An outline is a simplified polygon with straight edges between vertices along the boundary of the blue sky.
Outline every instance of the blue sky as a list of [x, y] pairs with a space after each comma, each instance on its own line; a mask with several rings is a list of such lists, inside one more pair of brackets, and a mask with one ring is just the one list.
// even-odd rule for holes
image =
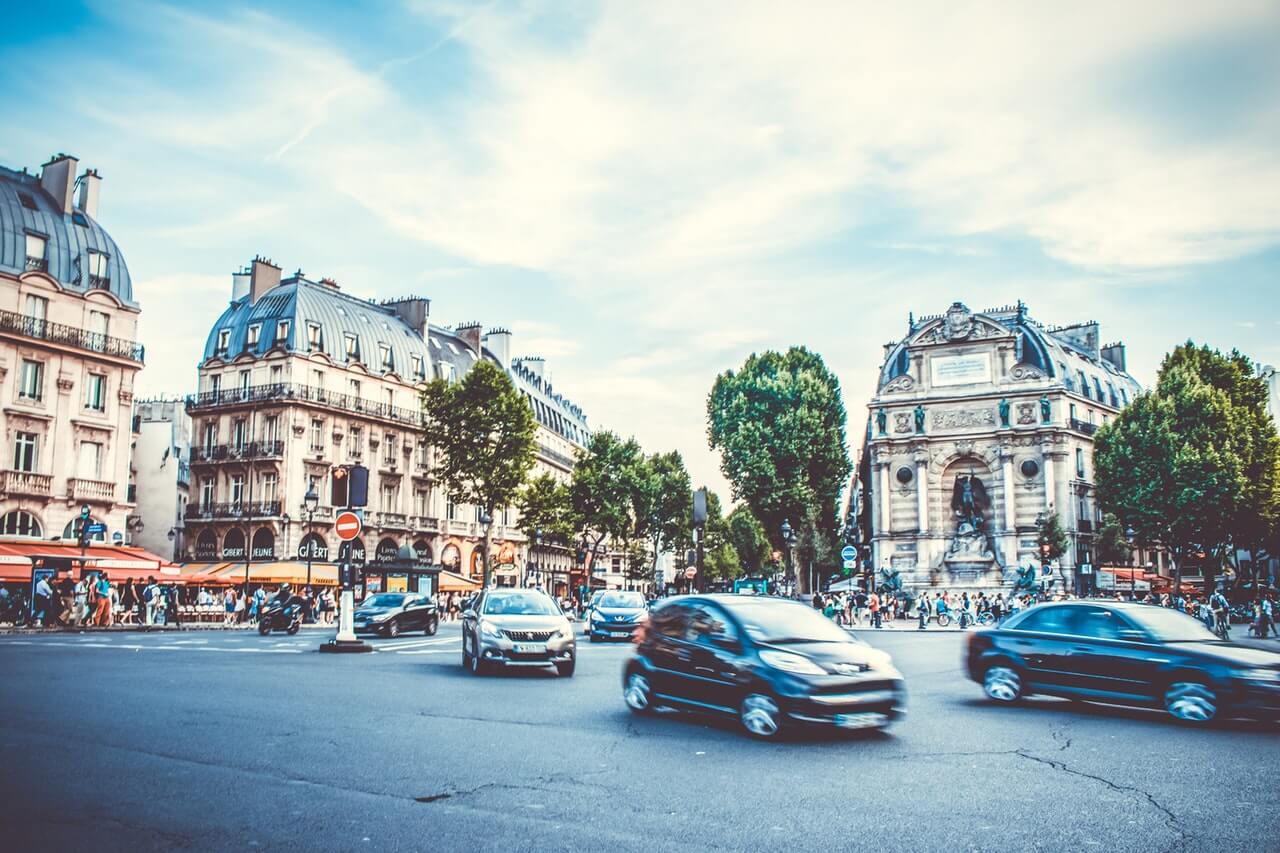
[[821, 353], [843, 381], [855, 450], [884, 342], [902, 335], [908, 312], [935, 314], [957, 299], [976, 309], [1024, 300], [1044, 323], [1101, 320], [1106, 340], [1124, 339], [1137, 378], [1149, 383], [1163, 353], [1188, 337], [1280, 363], [1280, 6], [1274, 3], [883, 4], [454, 2], [149, 4], [124, 2], [26, 4], [8, 11], [0, 40], [0, 164], [37, 167], [56, 151], [72, 152], [105, 176], [99, 218], [120, 243], [143, 305], [144, 394], [189, 392], [206, 332], [230, 295], [230, 273], [258, 253], [364, 296], [427, 295], [439, 324], [472, 320], [513, 329], [517, 353], [547, 356], [557, 387], [585, 407], [593, 425], [636, 435], [649, 450], [682, 450], [696, 479], [727, 492], [705, 440], [705, 396], [716, 375], [756, 350], [804, 344]]

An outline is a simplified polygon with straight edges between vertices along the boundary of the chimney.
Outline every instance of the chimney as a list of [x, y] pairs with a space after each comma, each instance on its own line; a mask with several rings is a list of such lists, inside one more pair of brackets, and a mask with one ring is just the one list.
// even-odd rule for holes
[[238, 272], [233, 274], [233, 286], [231, 298], [233, 302], [238, 301], [248, 296], [250, 288], [250, 283], [251, 275], [249, 267], [244, 267]]
[[1125, 345], [1121, 342], [1115, 342], [1104, 346], [1101, 350], [1101, 357], [1123, 372], [1127, 372]]
[[281, 268], [273, 264], [270, 260], [255, 256], [251, 266], [250, 279], [250, 303], [255, 304], [265, 294], [280, 284], [281, 278]]
[[399, 318], [420, 335], [424, 343], [428, 341], [430, 300], [422, 297], [409, 297], [402, 299], [390, 300], [383, 303], [384, 307], [391, 309]]
[[96, 170], [88, 169], [80, 178], [81, 185], [78, 206], [82, 212], [92, 219], [96, 219], [97, 215], [101, 178]]
[[481, 356], [481, 332], [482, 326], [478, 323], [472, 322], [458, 325], [454, 330], [455, 334], [467, 344], [478, 358]]
[[489, 349], [505, 370], [509, 370], [511, 366], [511, 347], [512, 333], [505, 328], [499, 327], [490, 330], [483, 336], [482, 341], [483, 346]]
[[73, 192], [74, 180], [78, 165], [78, 158], [60, 153], [51, 158], [48, 163], [43, 164], [40, 179], [42, 188], [54, 199], [55, 206], [59, 206], [63, 214], [70, 214], [73, 209]]
[[524, 367], [540, 379], [544, 376], [545, 360], [540, 357], [527, 357], [519, 360], [522, 366]]

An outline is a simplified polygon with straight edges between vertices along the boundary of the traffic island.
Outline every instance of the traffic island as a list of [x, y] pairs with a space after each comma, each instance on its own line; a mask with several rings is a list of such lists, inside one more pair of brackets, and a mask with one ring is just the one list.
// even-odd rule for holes
[[324, 653], [366, 653], [374, 651], [373, 646], [360, 640], [340, 640], [335, 638], [323, 643], [319, 647], [319, 652]]

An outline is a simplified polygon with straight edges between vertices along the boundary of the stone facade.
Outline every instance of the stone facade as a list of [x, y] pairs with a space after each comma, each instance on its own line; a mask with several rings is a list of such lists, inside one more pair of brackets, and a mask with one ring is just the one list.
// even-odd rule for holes
[[1092, 435], [1141, 389], [1125, 371], [1123, 344], [1100, 347], [1096, 322], [1050, 329], [1028, 318], [1024, 304], [976, 313], [956, 302], [945, 314], [910, 320], [907, 337], [887, 345], [876, 392], [870, 402], [862, 488], [868, 511], [873, 564], [881, 571], [898, 571], [905, 587], [990, 588], [1007, 584], [1018, 567], [1039, 564], [1036, 527], [1039, 515], [1057, 512], [1071, 543], [1054, 576], [1072, 589], [1078, 565], [1091, 562], [1092, 538], [1100, 517], [1093, 497]]

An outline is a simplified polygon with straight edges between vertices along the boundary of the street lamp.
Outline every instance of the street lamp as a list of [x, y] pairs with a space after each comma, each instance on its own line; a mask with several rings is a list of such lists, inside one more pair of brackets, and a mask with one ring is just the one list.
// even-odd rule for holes
[[528, 567], [526, 578], [526, 586], [535, 586], [535, 580], [538, 576], [537, 551], [541, 543], [541, 536], [539, 528], [533, 531], [532, 543], [532, 547], [529, 554]]
[[786, 570], [787, 582], [790, 592], [795, 592], [792, 588], [794, 584], [794, 574], [792, 566], [792, 551], [795, 540], [795, 533], [787, 518], [782, 523], [780, 531], [786, 550]]
[[[314, 514], [318, 506], [319, 498], [315, 490], [314, 481], [308, 483], [308, 489], [303, 499], [303, 510], [307, 516], [307, 524], [308, 538], [311, 534]], [[307, 587], [311, 587], [312, 575], [312, 545], [309, 541], [306, 551], [307, 567]]]
[[493, 517], [489, 514], [487, 510], [481, 510], [478, 521], [486, 531], [482, 540], [482, 557], [483, 561], [482, 570], [483, 585], [487, 588], [489, 579], [489, 555], [488, 551], [489, 539], [488, 530], [489, 526], [493, 521]]
[[1136, 534], [1132, 526], [1126, 526], [1125, 531], [1126, 540], [1129, 545], [1129, 553], [1128, 565], [1130, 570], [1131, 592], [1130, 596], [1131, 600], [1136, 597], [1136, 590], [1135, 565], [1133, 557], [1133, 541]]

